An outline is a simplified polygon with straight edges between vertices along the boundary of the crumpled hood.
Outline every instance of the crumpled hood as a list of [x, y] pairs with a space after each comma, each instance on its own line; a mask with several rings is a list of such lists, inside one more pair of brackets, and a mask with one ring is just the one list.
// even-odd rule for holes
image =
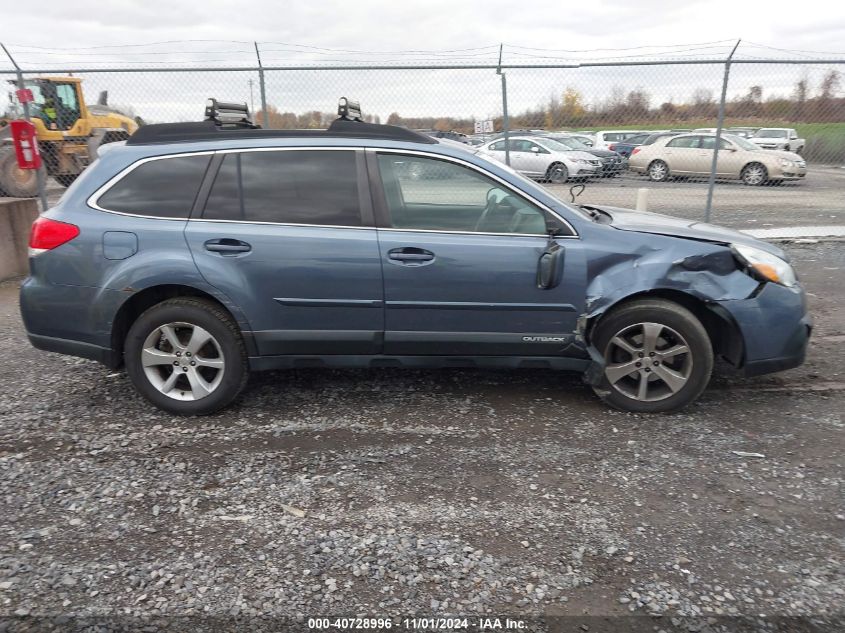
[[737, 243], [755, 247], [773, 254], [788, 261], [786, 254], [776, 246], [738, 231], [711, 224], [665, 215], [648, 212], [639, 212], [628, 209], [607, 206], [589, 205], [609, 213], [613, 218], [609, 225], [617, 229], [636, 232], [657, 234], [689, 239], [728, 244]]

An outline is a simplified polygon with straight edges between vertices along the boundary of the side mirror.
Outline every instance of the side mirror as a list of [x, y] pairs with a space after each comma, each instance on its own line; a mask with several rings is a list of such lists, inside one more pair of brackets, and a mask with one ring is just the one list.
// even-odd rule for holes
[[535, 146], [531, 146], [531, 152], [535, 153], [539, 153], [540, 150], [539, 147]]
[[546, 234], [552, 238], [555, 236], [564, 234], [563, 228], [556, 218], [546, 217], [545, 222], [546, 230]]
[[537, 287], [541, 289], [550, 289], [556, 287], [561, 281], [565, 249], [552, 240], [550, 234], [550, 239], [544, 251], [539, 258], [537, 272]]

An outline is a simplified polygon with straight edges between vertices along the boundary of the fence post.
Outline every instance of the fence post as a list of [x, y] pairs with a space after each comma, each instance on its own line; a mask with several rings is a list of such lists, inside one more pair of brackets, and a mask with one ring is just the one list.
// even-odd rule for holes
[[[42, 213], [48, 209], [46, 194], [46, 178], [44, 172], [45, 168], [42, 161], [42, 166], [38, 169], [36, 174], [38, 191]], [[18, 81], [18, 86], [21, 90], [25, 88], [24, 78], [21, 70], [16, 61], [4, 44], [0, 43], [1, 46], [15, 68]], [[25, 120], [30, 121], [30, 108], [28, 102], [22, 102]]]
[[502, 72], [501, 67], [503, 45], [500, 44], [499, 58], [498, 62], [497, 71], [501, 78], [502, 94], [503, 120], [503, 127], [505, 147], [505, 162], [510, 167], [509, 125], [509, 121], [507, 101], [507, 90], [506, 73]]
[[715, 180], [720, 142], [724, 121], [726, 98], [726, 93], [728, 85], [731, 62], [734, 54], [742, 40], [739, 38], [725, 61], [725, 66], [718, 115], [716, 134], [716, 141], [714, 145], [714, 149], [708, 181], [708, 188], [705, 211], [705, 222], [709, 222], [711, 217], [712, 201], [715, 184]]
[[254, 43], [258, 65], [260, 90], [260, 94], [263, 117], [263, 128], [269, 128], [269, 123], [266, 99], [265, 80], [263, 67], [257, 42]]

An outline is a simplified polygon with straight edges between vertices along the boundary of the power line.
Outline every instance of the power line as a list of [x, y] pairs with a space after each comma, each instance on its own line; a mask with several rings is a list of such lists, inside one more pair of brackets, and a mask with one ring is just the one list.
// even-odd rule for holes
[[557, 49], [529, 47], [507, 44], [505, 46], [513, 48], [546, 52], [586, 53], [599, 52], [608, 52], [621, 51], [640, 50], [650, 48], [668, 48], [690, 46], [700, 46], [716, 44], [724, 44], [729, 42], [734, 43], [734, 39], [714, 41], [663, 45], [645, 45], [632, 47], [618, 48], [603, 48], [574, 50], [566, 49]]

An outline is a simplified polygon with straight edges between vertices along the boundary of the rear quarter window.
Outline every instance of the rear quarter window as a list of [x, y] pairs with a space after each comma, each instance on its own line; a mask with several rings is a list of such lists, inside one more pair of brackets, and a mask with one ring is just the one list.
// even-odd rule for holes
[[97, 199], [96, 203], [100, 208], [110, 211], [166, 218], [188, 218], [210, 160], [210, 155], [190, 155], [156, 159], [140, 164], [113, 185]]

